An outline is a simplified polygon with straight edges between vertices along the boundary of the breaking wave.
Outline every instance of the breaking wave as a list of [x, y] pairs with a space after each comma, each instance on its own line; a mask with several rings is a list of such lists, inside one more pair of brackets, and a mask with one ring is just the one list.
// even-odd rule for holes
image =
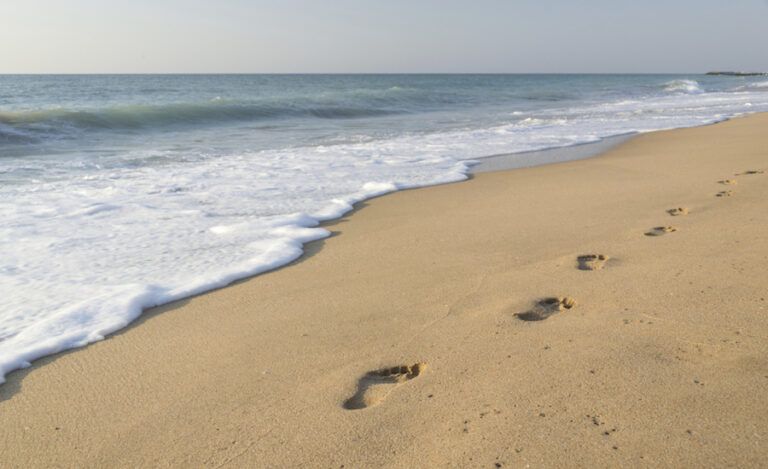
[[315, 106], [231, 103], [221, 100], [213, 100], [205, 103], [179, 103], [159, 105], [127, 105], [96, 109], [52, 109], [0, 112], [0, 141], [33, 138], [31, 134], [64, 132], [74, 130], [129, 130], [204, 124], [208, 125], [236, 121], [254, 121], [287, 117], [301, 117], [327, 119], [347, 119], [371, 117], [393, 114], [399, 112], [392, 109], [337, 105]]
[[678, 79], [680, 80], [673, 80], [664, 84], [665, 91], [675, 93], [698, 94], [705, 92], [704, 91], [696, 80]]

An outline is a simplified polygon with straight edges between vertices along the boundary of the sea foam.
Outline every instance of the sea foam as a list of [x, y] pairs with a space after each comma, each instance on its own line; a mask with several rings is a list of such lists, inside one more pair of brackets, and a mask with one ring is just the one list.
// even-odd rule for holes
[[701, 86], [697, 81], [693, 80], [683, 79], [678, 80], [673, 80], [665, 83], [665, 90], [669, 92], [696, 94], [703, 93], [704, 91]]
[[768, 81], [760, 81], [762, 82], [757, 82], [747, 85], [747, 88], [760, 89], [768, 89]]

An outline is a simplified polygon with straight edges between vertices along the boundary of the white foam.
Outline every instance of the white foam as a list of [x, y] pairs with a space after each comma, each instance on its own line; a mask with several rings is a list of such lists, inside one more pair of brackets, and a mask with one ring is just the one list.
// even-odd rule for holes
[[676, 92], [681, 93], [696, 94], [703, 93], [704, 91], [696, 80], [681, 79], [679, 80], [673, 80], [669, 82], [665, 83], [665, 90], [669, 92]]
[[302, 254], [302, 244], [329, 235], [318, 223], [344, 215], [358, 201], [400, 189], [464, 180], [474, 158], [596, 141], [608, 136], [711, 123], [745, 111], [768, 111], [768, 93], [690, 93], [684, 91], [645, 99], [636, 98], [525, 113], [512, 112], [508, 121], [493, 126], [431, 133], [405, 134], [382, 140], [363, 138], [356, 142], [312, 147], [287, 148], [210, 157], [155, 166], [132, 165], [104, 170], [93, 164], [0, 159], [0, 174], [21, 170], [28, 165], [64, 165], [55, 168], [65, 176], [0, 187], [0, 377], [42, 356], [93, 342], [129, 324], [146, 308], [223, 286], [232, 281], [286, 264]]
[[761, 82], [757, 82], [747, 85], [748, 88], [763, 89], [768, 89], [768, 81], [763, 81]]

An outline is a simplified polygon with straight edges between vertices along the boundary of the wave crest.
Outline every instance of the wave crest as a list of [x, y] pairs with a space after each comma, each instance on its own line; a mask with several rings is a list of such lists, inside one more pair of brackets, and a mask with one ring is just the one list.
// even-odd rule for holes
[[346, 119], [383, 116], [398, 113], [393, 109], [347, 105], [318, 105], [251, 103], [240, 103], [216, 99], [202, 103], [179, 103], [159, 105], [134, 105], [92, 109], [52, 109], [0, 112], [0, 142], [11, 143], [31, 141], [38, 137], [70, 133], [74, 131], [107, 130], [133, 130], [193, 125], [209, 125], [239, 121], [253, 121], [297, 117], [328, 119]]
[[768, 81], [762, 81], [760, 82], [751, 83], [748, 85], [746, 85], [746, 88], [753, 89], [765, 90], [768, 91]]
[[701, 86], [696, 80], [681, 79], [670, 81], [664, 84], [664, 90], [668, 92], [676, 93], [697, 94], [703, 93], [704, 91]]

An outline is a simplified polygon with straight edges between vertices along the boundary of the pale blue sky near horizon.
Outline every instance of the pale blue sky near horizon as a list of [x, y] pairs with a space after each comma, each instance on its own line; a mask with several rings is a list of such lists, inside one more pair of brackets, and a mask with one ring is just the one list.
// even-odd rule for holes
[[3, 0], [0, 6], [0, 73], [411, 73], [415, 72], [454, 73], [690, 73], [718, 70], [768, 71], [767, 36], [768, 0], [644, 0], [538, 0], [381, 0], [135, 0], [123, 2], [96, 0]]

